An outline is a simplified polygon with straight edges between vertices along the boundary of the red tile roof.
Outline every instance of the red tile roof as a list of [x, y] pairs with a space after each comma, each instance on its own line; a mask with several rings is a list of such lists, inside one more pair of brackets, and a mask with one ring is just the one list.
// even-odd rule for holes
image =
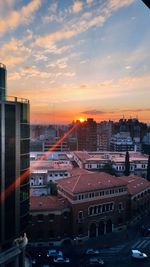
[[70, 176], [75, 176], [83, 174], [86, 174], [93, 173], [85, 169], [77, 168], [73, 168], [73, 169], [69, 171]]
[[89, 155], [90, 154], [86, 151], [74, 151], [74, 155], [75, 155], [82, 161], [86, 160], [92, 157], [93, 156]]
[[74, 193], [87, 192], [92, 190], [105, 189], [113, 187], [125, 186], [128, 183], [125, 181], [120, 179], [120, 176], [119, 178], [103, 172], [90, 172], [86, 174], [82, 174], [75, 176], [58, 180], [57, 183], [63, 187], [63, 189], [69, 191], [70, 193]]
[[56, 196], [31, 196], [30, 199], [30, 210], [33, 211], [38, 211], [57, 210], [65, 208], [69, 205], [68, 204], [67, 200], [63, 198], [59, 198]]
[[145, 179], [141, 177], [135, 176], [124, 176], [119, 178], [122, 179], [120, 180], [127, 181], [127, 187], [129, 194], [133, 195], [141, 192], [145, 189], [149, 187], [150, 189], [150, 182]]

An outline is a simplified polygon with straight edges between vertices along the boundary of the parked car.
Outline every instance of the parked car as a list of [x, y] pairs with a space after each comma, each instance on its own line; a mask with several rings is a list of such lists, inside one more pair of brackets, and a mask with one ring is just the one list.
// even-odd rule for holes
[[94, 249], [90, 248], [86, 250], [85, 253], [87, 255], [93, 255], [101, 253], [99, 252], [101, 251]]
[[94, 257], [90, 258], [88, 262], [88, 266], [104, 266], [104, 262], [101, 258], [97, 257]]
[[55, 260], [52, 260], [56, 263], [69, 263], [70, 261], [70, 259], [68, 258], [64, 258], [63, 256], [59, 256], [53, 259]]
[[143, 226], [142, 225], [140, 229], [142, 236], [149, 236], [150, 234], [150, 227]]
[[32, 259], [32, 265], [33, 265], [37, 264], [37, 260], [36, 259]]
[[62, 257], [63, 256], [63, 252], [59, 250], [54, 249], [50, 249], [49, 251], [48, 249], [47, 256], [48, 257], [58, 257], [58, 256]]
[[147, 259], [148, 257], [146, 254], [138, 250], [132, 250], [132, 258], [137, 259]]

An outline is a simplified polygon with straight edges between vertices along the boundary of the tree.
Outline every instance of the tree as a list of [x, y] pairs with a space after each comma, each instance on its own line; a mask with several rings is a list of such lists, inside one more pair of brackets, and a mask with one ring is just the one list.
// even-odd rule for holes
[[49, 189], [49, 194], [51, 195], [55, 195], [56, 197], [57, 193], [57, 184], [55, 182], [51, 181], [49, 181], [47, 185], [48, 191]]
[[147, 169], [147, 180], [150, 181], [150, 153], [149, 155]]
[[114, 170], [111, 163], [107, 163], [100, 169], [98, 170], [101, 172], [105, 172], [110, 174], [111, 175], [117, 176], [116, 175], [116, 173], [115, 168]]
[[125, 176], [129, 176], [130, 174], [130, 162], [129, 153], [127, 150], [125, 157]]

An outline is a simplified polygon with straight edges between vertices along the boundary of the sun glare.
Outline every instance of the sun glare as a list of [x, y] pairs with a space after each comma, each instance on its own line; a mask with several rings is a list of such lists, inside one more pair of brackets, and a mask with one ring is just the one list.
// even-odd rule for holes
[[79, 120], [81, 123], [85, 121], [83, 118], [79, 118]]

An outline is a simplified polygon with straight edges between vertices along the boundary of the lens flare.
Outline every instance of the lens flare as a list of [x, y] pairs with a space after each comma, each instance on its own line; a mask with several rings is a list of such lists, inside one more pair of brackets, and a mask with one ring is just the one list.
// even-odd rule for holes
[[38, 162], [36, 162], [21, 175], [11, 184], [2, 192], [0, 198], [0, 202], [3, 202], [15, 189], [16, 188], [20, 186], [21, 182], [23, 182], [30, 174], [34, 170], [35, 170], [39, 163], [39, 161], [45, 160], [49, 153], [54, 151], [56, 147], [60, 145], [76, 128], [78, 125], [78, 123], [76, 123], [55, 143], [48, 151], [44, 152], [42, 156], [38, 159]]

